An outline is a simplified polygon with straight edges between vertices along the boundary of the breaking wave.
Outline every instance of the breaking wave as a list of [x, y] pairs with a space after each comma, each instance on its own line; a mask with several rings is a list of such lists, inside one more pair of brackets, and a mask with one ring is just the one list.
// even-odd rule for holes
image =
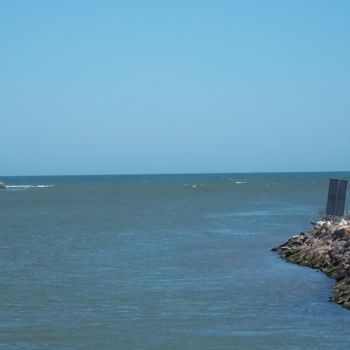
[[40, 185], [6, 185], [6, 188], [12, 189], [11, 188], [15, 189], [26, 188], [47, 188], [54, 187], [54, 185], [42, 185], [38, 184]]

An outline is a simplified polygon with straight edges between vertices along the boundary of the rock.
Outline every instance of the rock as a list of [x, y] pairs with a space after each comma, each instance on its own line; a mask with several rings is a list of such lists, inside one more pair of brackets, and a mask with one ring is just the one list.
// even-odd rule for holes
[[345, 307], [350, 309], [350, 229], [343, 226], [349, 223], [343, 219], [337, 222], [325, 221], [318, 221], [316, 224], [307, 234], [303, 233], [294, 236], [285, 243], [273, 249], [282, 257], [290, 262], [312, 267], [320, 270], [337, 281], [334, 287], [335, 293], [331, 300]]
[[6, 188], [6, 185], [4, 183], [0, 182], [0, 189], [2, 189]]
[[287, 246], [284, 246], [279, 249], [283, 250], [291, 250], [291, 248]]

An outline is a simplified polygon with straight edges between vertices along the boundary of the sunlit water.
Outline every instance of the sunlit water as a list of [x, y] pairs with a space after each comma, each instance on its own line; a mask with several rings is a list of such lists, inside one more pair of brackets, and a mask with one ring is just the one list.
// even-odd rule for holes
[[350, 312], [328, 301], [334, 281], [314, 270], [287, 263], [269, 250], [293, 235], [311, 228], [310, 221], [317, 219], [325, 203], [329, 177], [349, 178], [350, 173], [334, 174], [319, 173], [315, 174], [234, 174], [206, 175], [61, 177], [23, 177], [1, 178], [12, 187], [0, 192], [0, 349], [348, 349], [350, 345]]

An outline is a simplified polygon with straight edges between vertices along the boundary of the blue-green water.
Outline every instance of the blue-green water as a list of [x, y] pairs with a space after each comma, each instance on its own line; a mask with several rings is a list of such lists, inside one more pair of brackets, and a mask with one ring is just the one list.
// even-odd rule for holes
[[350, 173], [335, 174], [318, 173], [314, 174], [247, 174], [136, 176], [46, 177], [2, 177], [3, 181], [14, 186], [0, 192], [0, 349], [347, 349], [350, 345], [350, 312], [328, 301], [334, 281], [315, 270], [286, 263], [270, 250], [293, 235], [311, 227], [310, 220], [316, 220], [325, 203], [329, 177], [350, 178]]

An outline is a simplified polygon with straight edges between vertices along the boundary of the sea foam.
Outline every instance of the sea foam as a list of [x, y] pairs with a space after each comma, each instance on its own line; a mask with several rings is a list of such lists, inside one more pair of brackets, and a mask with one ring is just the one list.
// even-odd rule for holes
[[6, 185], [6, 188], [15, 188], [13, 189], [20, 188], [47, 188], [54, 187], [54, 185]]

